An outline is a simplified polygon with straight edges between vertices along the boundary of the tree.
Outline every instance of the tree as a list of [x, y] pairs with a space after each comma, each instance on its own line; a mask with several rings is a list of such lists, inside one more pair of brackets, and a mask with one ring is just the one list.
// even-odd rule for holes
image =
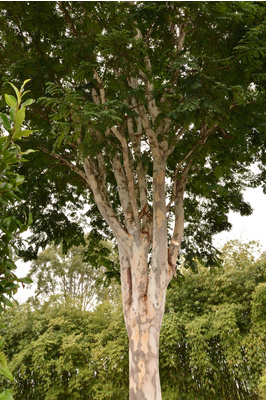
[[107, 285], [110, 298], [111, 293], [116, 297], [117, 291], [111, 283], [109, 271], [117, 270], [119, 266], [118, 258], [112, 247], [111, 243], [104, 242], [98, 243], [99, 250], [94, 248], [94, 241], [87, 237], [87, 247], [85, 252], [84, 246], [74, 247], [65, 255], [62, 251], [62, 246], [50, 246], [38, 255], [37, 259], [32, 263], [28, 276], [36, 284], [35, 295], [35, 300], [39, 301], [48, 298], [52, 295], [59, 295], [66, 299], [71, 299], [76, 303], [84, 310], [93, 307], [107, 296]]
[[[73, 219], [73, 213], [85, 203], [93, 226], [106, 235], [111, 231], [119, 250], [124, 317], [129, 338], [130, 399], [161, 400], [159, 373], [159, 337], [164, 311], [167, 286], [175, 273], [180, 244], [188, 262], [193, 268], [196, 257], [209, 266], [214, 264], [216, 254], [211, 241], [212, 235], [230, 227], [226, 215], [230, 208], [247, 216], [252, 210], [243, 200], [242, 189], [249, 185], [256, 186], [265, 180], [263, 161], [265, 146], [265, 129], [263, 105], [265, 101], [264, 81], [265, 55], [265, 5], [261, 2], [50, 2], [42, 3], [30, 2], [25, 5], [1, 3], [2, 49], [4, 53], [3, 74], [18, 79], [22, 73], [33, 74], [35, 93], [43, 96], [43, 102], [33, 107], [30, 119], [43, 131], [32, 139], [45, 156], [32, 159], [28, 180], [30, 189], [24, 191], [27, 202], [23, 208], [31, 210], [35, 220], [33, 230], [36, 234], [25, 256], [52, 241], [63, 243], [63, 249], [81, 242], [81, 217]], [[256, 161], [262, 171], [255, 177], [250, 171], [249, 166]], [[71, 206], [72, 219], [65, 210]], [[46, 98], [44, 87], [49, 82]]]
[[63, 300], [52, 296], [40, 306], [34, 307], [30, 304], [15, 305], [4, 317], [5, 328], [3, 329], [4, 349], [9, 358], [10, 367], [13, 373], [15, 382], [12, 386], [15, 399], [42, 400], [54, 400], [67, 399], [82, 400], [89, 394], [91, 399], [121, 399], [121, 388], [125, 388], [125, 394], [123, 400], [127, 398], [127, 382], [128, 374], [126, 370], [128, 362], [126, 353], [127, 339], [121, 308], [111, 306], [111, 302], [106, 301], [97, 307], [93, 312], [82, 310], [71, 299]]

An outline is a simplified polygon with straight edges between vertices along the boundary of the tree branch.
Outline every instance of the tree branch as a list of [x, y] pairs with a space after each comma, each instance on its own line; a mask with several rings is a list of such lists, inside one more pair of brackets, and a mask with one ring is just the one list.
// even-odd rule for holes
[[82, 177], [85, 181], [87, 184], [87, 178], [85, 172], [78, 167], [70, 161], [63, 157], [58, 154], [51, 152], [45, 148], [43, 147], [42, 147], [38, 149], [47, 154], [51, 157], [60, 161], [65, 165]]
[[97, 81], [99, 85], [100, 95], [101, 102], [102, 104], [106, 103], [106, 98], [105, 91], [104, 87], [103, 82], [98, 73], [95, 69], [94, 71], [94, 74]]
[[168, 283], [171, 281], [173, 274], [176, 278], [176, 273], [175, 268], [177, 260], [179, 250], [183, 235], [184, 231], [184, 192], [186, 184], [189, 171], [192, 164], [192, 160], [191, 159], [178, 182], [175, 185], [175, 192], [174, 196], [175, 206], [175, 223], [171, 240], [168, 251], [168, 256], [169, 272], [168, 279], [169, 279]]
[[128, 145], [126, 139], [119, 131], [116, 127], [112, 127], [111, 130], [120, 142], [122, 146], [122, 152], [124, 161], [124, 165], [127, 179], [128, 189], [130, 200], [132, 207], [135, 225], [138, 230], [140, 228], [139, 223], [139, 217], [138, 206], [135, 194], [134, 172], [131, 167], [131, 163], [130, 162], [128, 153], [129, 151]]
[[69, 12], [65, 6], [65, 1], [58, 1], [59, 5], [65, 16], [66, 20], [69, 24], [71, 28], [71, 29], [75, 36], [78, 36], [78, 32], [70, 15]]
[[117, 184], [119, 195], [120, 200], [123, 211], [125, 218], [125, 225], [128, 232], [132, 234], [132, 230], [133, 212], [132, 206], [128, 189], [128, 187], [125, 174], [122, 166], [120, 162], [118, 154], [116, 154], [112, 164], [115, 177]]
[[95, 202], [102, 216], [111, 228], [113, 232], [117, 239], [124, 242], [128, 242], [129, 238], [127, 232], [123, 228], [120, 223], [113, 209], [108, 201], [99, 184], [94, 172], [93, 167], [89, 158], [84, 158], [83, 162], [84, 168], [86, 174], [87, 182], [93, 194]]

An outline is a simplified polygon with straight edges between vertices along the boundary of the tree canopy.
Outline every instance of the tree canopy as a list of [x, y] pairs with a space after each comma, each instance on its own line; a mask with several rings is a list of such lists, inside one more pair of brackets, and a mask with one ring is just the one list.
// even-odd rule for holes
[[[182, 179], [190, 166], [185, 201], [186, 225], [182, 247], [191, 263], [195, 254], [209, 260], [214, 253], [211, 243], [212, 235], [230, 227], [227, 216], [229, 209], [248, 215], [252, 209], [243, 201], [242, 190], [247, 185], [255, 186], [265, 181], [263, 158], [265, 146], [265, 130], [263, 105], [265, 101], [264, 81], [265, 61], [264, 55], [265, 43], [265, 4], [261, 2], [46, 2], [14, 3], [2, 2], [0, 18], [2, 66], [2, 80], [32, 78], [31, 89], [35, 98], [44, 97], [48, 86], [49, 101], [32, 105], [28, 115], [31, 125], [42, 132], [30, 140], [31, 146], [42, 148], [46, 153], [32, 159], [27, 175], [28, 187], [25, 193], [24, 209], [31, 209], [35, 221], [33, 230], [36, 234], [25, 254], [36, 253], [39, 247], [53, 241], [63, 241], [64, 246], [78, 244], [82, 239], [82, 222], [77, 210], [81, 210], [84, 203], [92, 202], [82, 174], [76, 145], [93, 159], [96, 176], [108, 182], [108, 198], [116, 214], [122, 217], [112, 164], [117, 150], [121, 161], [124, 156], [118, 134], [109, 130], [113, 126], [125, 129], [129, 122], [139, 131], [133, 138], [128, 129], [125, 134], [128, 148], [133, 154], [135, 166], [146, 173], [148, 194], [147, 216], [151, 203], [152, 157], [141, 118], [136, 119], [138, 104], [150, 110], [154, 106], [154, 116], [148, 121], [156, 132], [159, 144], [168, 141], [168, 149], [171, 154], [167, 161], [167, 196], [170, 203], [176, 178]], [[88, 212], [91, 225], [106, 231], [106, 223], [100, 219], [95, 206], [91, 204]], [[262, 172], [255, 177], [248, 167], [256, 161]], [[132, 80], [138, 78], [138, 87], [132, 87]], [[56, 122], [52, 131], [49, 116]], [[47, 156], [55, 151], [58, 159]], [[82, 138], [79, 145], [75, 144], [78, 135]], [[136, 142], [142, 144], [137, 152]], [[142, 202], [140, 210], [146, 205]]]
[[[16, 96], [5, 94], [5, 100], [6, 104], [9, 108], [9, 116], [4, 113], [0, 113], [0, 314], [4, 310], [6, 306], [12, 306], [11, 298], [17, 291], [20, 284], [32, 282], [27, 278], [17, 278], [16, 273], [15, 256], [17, 252], [14, 242], [16, 236], [27, 230], [29, 224], [32, 216], [24, 216], [23, 220], [18, 218], [11, 210], [13, 205], [20, 200], [18, 195], [19, 187], [24, 181], [24, 177], [16, 172], [14, 167], [19, 163], [27, 161], [23, 156], [35, 151], [28, 149], [23, 152], [18, 144], [19, 140], [29, 136], [33, 131], [22, 129], [25, 117], [26, 106], [32, 104], [33, 99], [25, 100], [24, 96], [27, 92], [24, 87], [28, 80], [25, 80], [19, 90], [13, 83], [8, 82], [15, 92]], [[13, 381], [13, 379], [4, 354], [0, 351], [0, 374]], [[1, 400], [13, 400], [12, 393], [10, 389], [0, 393]], [[3, 343], [0, 340], [0, 348]]]

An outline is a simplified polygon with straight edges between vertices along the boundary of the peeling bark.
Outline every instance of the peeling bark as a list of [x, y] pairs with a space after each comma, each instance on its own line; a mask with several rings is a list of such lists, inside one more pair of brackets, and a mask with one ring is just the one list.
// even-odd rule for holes
[[148, 321], [143, 323], [134, 325], [129, 332], [129, 356], [130, 386], [129, 388], [130, 392], [129, 396], [131, 400], [161, 400], [161, 392], [159, 374], [159, 329], [155, 325], [153, 321]]

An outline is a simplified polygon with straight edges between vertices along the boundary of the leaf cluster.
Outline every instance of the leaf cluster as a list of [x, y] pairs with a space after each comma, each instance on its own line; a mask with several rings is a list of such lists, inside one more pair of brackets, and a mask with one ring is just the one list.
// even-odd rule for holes
[[30, 214], [28, 218], [21, 219], [10, 210], [15, 203], [20, 201], [19, 194], [19, 187], [24, 181], [24, 176], [14, 171], [14, 167], [18, 164], [27, 161], [24, 156], [35, 151], [30, 149], [22, 151], [17, 141], [24, 137], [28, 137], [33, 131], [26, 129], [21, 129], [24, 123], [26, 106], [32, 104], [33, 100], [29, 99], [22, 103], [22, 98], [27, 92], [24, 87], [28, 80], [25, 80], [19, 91], [11, 82], [10, 84], [16, 93], [16, 97], [6, 94], [5, 99], [6, 103], [10, 110], [10, 120], [4, 112], [0, 114], [1, 131], [0, 142], [0, 213], [1, 217], [0, 222], [0, 297], [1, 309], [7, 305], [11, 305], [9, 298], [16, 293], [19, 286], [19, 282], [28, 284], [30, 280], [26, 278], [18, 279], [13, 271], [17, 268], [14, 262], [14, 254], [16, 250], [13, 242], [17, 235], [27, 230], [28, 225], [33, 221]]

